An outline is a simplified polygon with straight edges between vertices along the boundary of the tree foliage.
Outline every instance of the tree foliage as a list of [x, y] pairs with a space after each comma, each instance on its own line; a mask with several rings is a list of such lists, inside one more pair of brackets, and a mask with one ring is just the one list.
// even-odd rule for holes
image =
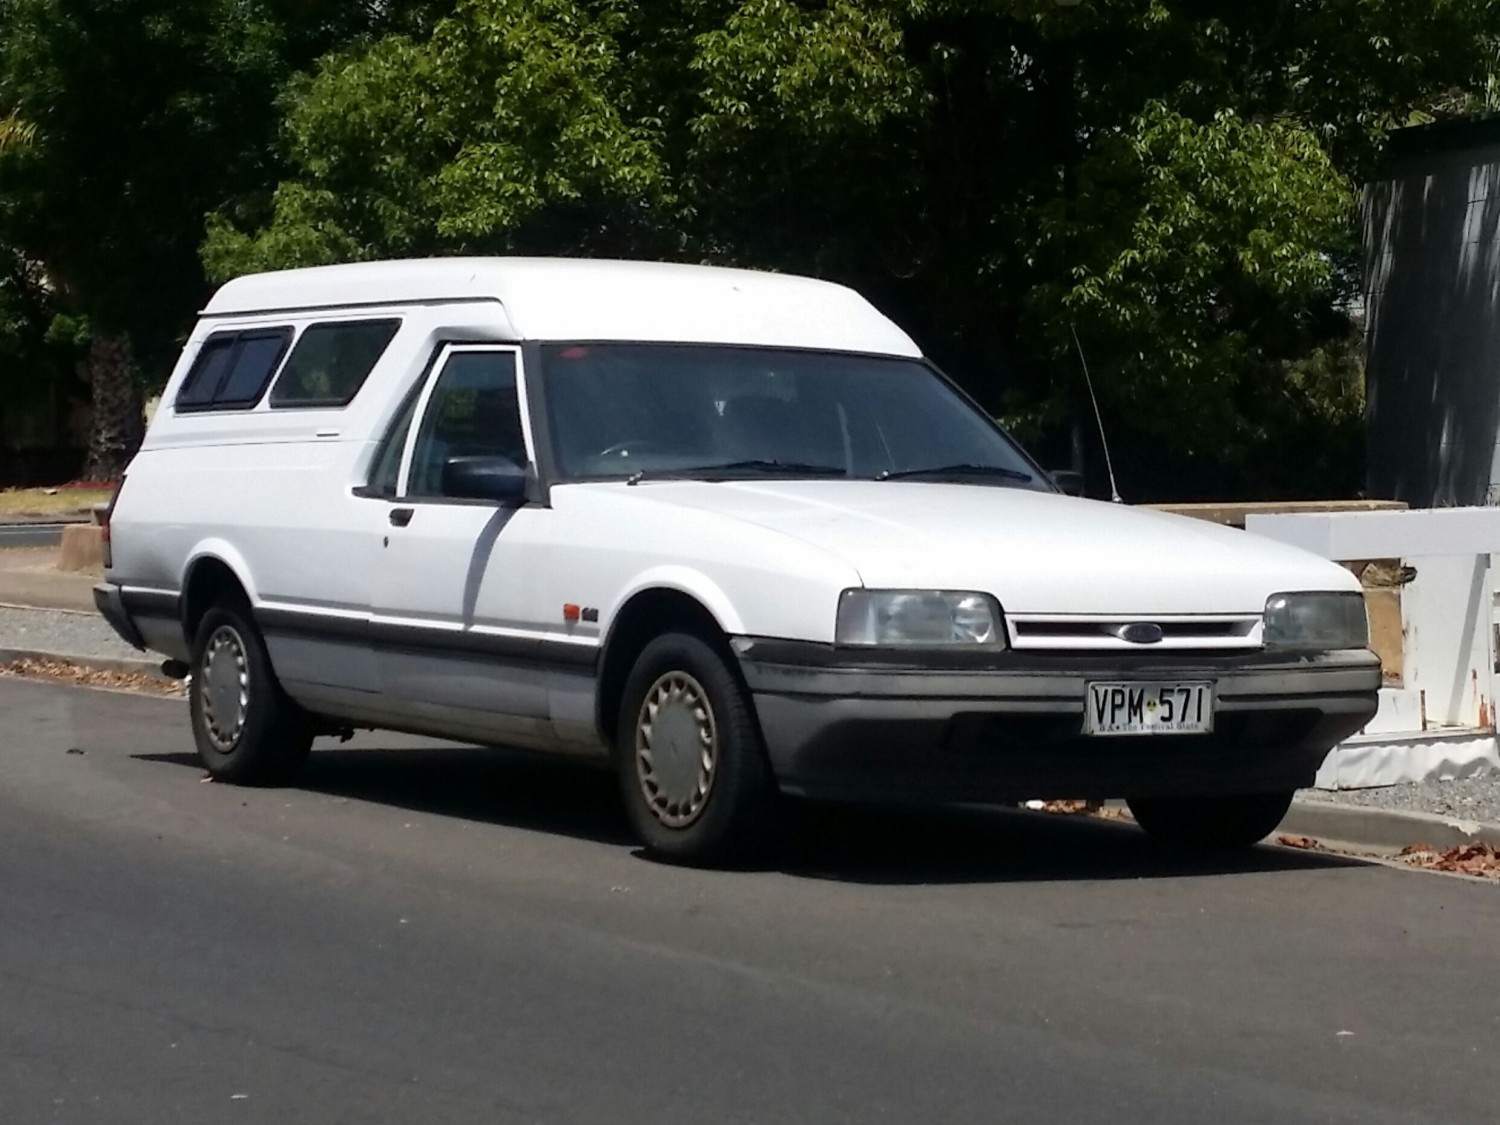
[[[1089, 0], [1067, 8], [1049, 0], [461, 0], [422, 34], [395, 36], [327, 58], [292, 92], [284, 137], [292, 168], [262, 224], [226, 211], [214, 220], [204, 254], [218, 278], [253, 269], [402, 254], [510, 251], [640, 254], [810, 271], [854, 283], [899, 317], [984, 400], [1039, 434], [1077, 404], [1073, 329], [1093, 360], [1108, 410], [1121, 424], [1189, 456], [1250, 458], [1293, 405], [1317, 393], [1322, 409], [1348, 421], [1357, 367], [1347, 362], [1354, 195], [1388, 129], [1485, 83], [1498, 35], [1491, 0], [1266, 0]], [[1314, 392], [1296, 371], [1324, 372]]]
[[[116, 340], [110, 354], [136, 357], [146, 365], [146, 380], [160, 382], [183, 331], [209, 290], [199, 254], [205, 214], [253, 194], [279, 175], [277, 98], [293, 74], [323, 53], [405, 19], [409, 5], [299, 0], [0, 0], [0, 246], [43, 272], [57, 312], [86, 321], [93, 333]], [[133, 410], [140, 396], [98, 384], [134, 378], [128, 363], [93, 372], [95, 408]], [[140, 427], [119, 418], [113, 431], [130, 434]], [[120, 454], [103, 457], [94, 460], [117, 470]]]
[[855, 284], [900, 321], [986, 404], [1033, 436], [1055, 431], [1080, 405], [1074, 333], [1091, 361], [1110, 424], [1161, 464], [1256, 466], [1277, 444], [1358, 423], [1358, 365], [1347, 308], [1354, 289], [1353, 200], [1391, 127], [1490, 104], [1500, 35], [1496, 0], [1080, 0], [370, 0], [0, 0], [0, 120], [29, 142], [0, 146], [0, 242], [44, 264], [63, 303], [113, 331], [129, 331], [145, 356], [181, 327], [206, 288], [196, 251], [214, 279], [260, 269], [397, 255], [521, 252], [661, 257], [810, 272]]
[[204, 216], [276, 178], [277, 97], [290, 77], [320, 54], [378, 28], [392, 6], [351, 5], [324, 0], [227, 0], [0, 0], [0, 114], [25, 123], [30, 143], [0, 153], [0, 194], [6, 205], [0, 239], [44, 263], [57, 288], [107, 330], [131, 332], [153, 345], [177, 331], [206, 288], [198, 252]]

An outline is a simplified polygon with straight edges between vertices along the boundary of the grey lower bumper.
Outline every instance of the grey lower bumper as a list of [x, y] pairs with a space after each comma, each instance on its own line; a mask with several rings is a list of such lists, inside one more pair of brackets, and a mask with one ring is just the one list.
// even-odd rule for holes
[[[1340, 652], [1269, 662], [1262, 653], [1227, 656], [1161, 655], [1118, 657], [1007, 653], [988, 667], [915, 668], [869, 658], [856, 665], [821, 647], [746, 641], [738, 643], [745, 680], [753, 694], [773, 769], [785, 789], [814, 795], [908, 799], [995, 800], [1229, 794], [1306, 787], [1331, 747], [1362, 728], [1375, 713], [1380, 679], [1379, 661], [1368, 652]], [[1092, 680], [1211, 680], [1215, 685], [1215, 731], [1208, 735], [1100, 739], [1083, 735], [1085, 687]]]
[[121, 591], [119, 587], [109, 583], [102, 583], [94, 586], [93, 593], [95, 604], [101, 614], [120, 637], [134, 648], [145, 651], [147, 647], [139, 631], [124, 605]]

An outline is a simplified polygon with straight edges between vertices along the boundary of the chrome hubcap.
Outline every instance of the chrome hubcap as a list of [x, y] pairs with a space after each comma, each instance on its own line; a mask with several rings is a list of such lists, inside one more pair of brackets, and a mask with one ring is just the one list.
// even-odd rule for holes
[[687, 673], [674, 671], [661, 676], [647, 693], [636, 724], [635, 755], [638, 780], [648, 808], [663, 825], [672, 828], [686, 828], [700, 816], [707, 803], [715, 777], [718, 743], [713, 711], [703, 686]]
[[236, 630], [226, 625], [216, 630], [207, 643], [201, 664], [201, 697], [204, 726], [210, 738], [219, 749], [229, 751], [233, 749], [243, 729], [249, 704], [249, 676], [244, 642]]

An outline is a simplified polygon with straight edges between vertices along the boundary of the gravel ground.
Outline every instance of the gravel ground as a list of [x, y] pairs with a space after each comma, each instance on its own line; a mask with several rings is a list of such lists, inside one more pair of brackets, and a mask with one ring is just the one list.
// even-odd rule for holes
[[102, 617], [92, 614], [40, 609], [0, 608], [0, 648], [24, 649], [86, 657], [117, 659], [144, 659], [144, 655], [120, 640]]
[[1466, 820], [1500, 824], [1500, 773], [1491, 773], [1481, 777], [1370, 789], [1340, 791], [1336, 792], [1313, 790], [1301, 794], [1302, 799], [1371, 808], [1418, 812], [1457, 817]]

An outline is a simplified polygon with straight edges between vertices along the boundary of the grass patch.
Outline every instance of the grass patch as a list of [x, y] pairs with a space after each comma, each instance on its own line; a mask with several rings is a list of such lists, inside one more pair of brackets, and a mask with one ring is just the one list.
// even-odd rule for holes
[[108, 503], [112, 489], [74, 488], [49, 489], [33, 488], [29, 489], [11, 489], [0, 491], [0, 516], [35, 516], [58, 515], [87, 512], [96, 504]]

